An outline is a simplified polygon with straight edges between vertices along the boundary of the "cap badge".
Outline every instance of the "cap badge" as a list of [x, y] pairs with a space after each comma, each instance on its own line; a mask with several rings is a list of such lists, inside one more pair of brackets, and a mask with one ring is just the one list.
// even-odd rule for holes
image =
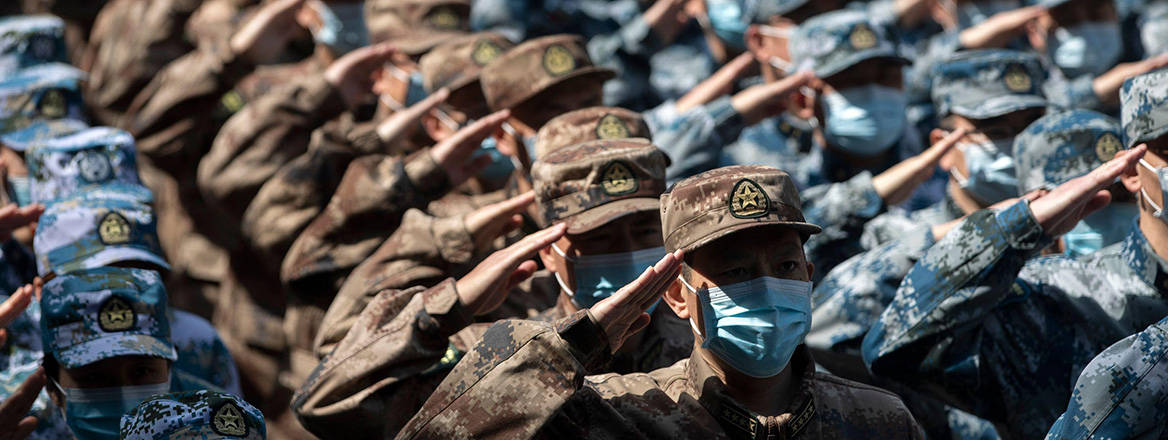
[[101, 329], [106, 332], [118, 332], [128, 330], [134, 327], [136, 319], [133, 309], [126, 301], [118, 297], [112, 297], [103, 304], [99, 312], [99, 324]]
[[729, 207], [730, 212], [733, 217], [745, 219], [765, 216], [770, 211], [770, 201], [767, 195], [758, 184], [751, 180], [747, 179], [743, 179], [736, 183], [731, 192]]
[[1016, 93], [1029, 92], [1032, 87], [1032, 81], [1028, 72], [1021, 65], [1011, 65], [1007, 70], [1004, 76], [1004, 81], [1008, 90]]
[[543, 56], [542, 63], [545, 70], [550, 74], [554, 76], [561, 76], [575, 70], [576, 66], [576, 60], [566, 48], [560, 45], [553, 45], [547, 48]]
[[849, 37], [849, 41], [853, 48], [857, 50], [862, 50], [874, 47], [877, 43], [877, 38], [873, 31], [865, 24], [858, 24], [852, 31]]
[[220, 407], [214, 414], [212, 422], [212, 429], [218, 434], [226, 436], [234, 436], [241, 437], [246, 436], [248, 427], [240, 410], [235, 404], [228, 402]]
[[129, 222], [119, 213], [111, 211], [104, 216], [100, 222], [98, 228], [99, 237], [104, 244], [111, 245], [125, 243], [130, 241], [130, 234], [131, 230]]
[[614, 115], [609, 114], [602, 117], [598, 122], [596, 134], [599, 139], [617, 139], [629, 137], [629, 131], [624, 122]]
[[601, 185], [605, 194], [612, 196], [616, 196], [628, 194], [635, 192], [638, 188], [638, 184], [631, 170], [624, 164], [620, 162], [613, 162], [604, 169]]
[[482, 39], [476, 43], [471, 55], [472, 60], [476, 65], [483, 66], [494, 60], [502, 53], [502, 49], [494, 42], [488, 39]]
[[1101, 161], [1106, 162], [1114, 158], [1114, 157], [1122, 147], [1121, 143], [1116, 135], [1112, 133], [1105, 133], [1100, 136], [1095, 145], [1095, 152], [1097, 156]]
[[78, 156], [77, 161], [78, 171], [83, 180], [90, 183], [101, 182], [109, 179], [112, 173], [112, 168], [107, 157], [99, 152], [91, 150], [84, 150]]
[[450, 7], [441, 7], [436, 9], [427, 16], [426, 20], [429, 25], [434, 28], [444, 30], [454, 30], [460, 28], [462, 20]]
[[66, 112], [66, 100], [60, 89], [51, 89], [46, 91], [40, 102], [40, 112], [44, 117], [51, 118], [59, 118], [65, 116]]

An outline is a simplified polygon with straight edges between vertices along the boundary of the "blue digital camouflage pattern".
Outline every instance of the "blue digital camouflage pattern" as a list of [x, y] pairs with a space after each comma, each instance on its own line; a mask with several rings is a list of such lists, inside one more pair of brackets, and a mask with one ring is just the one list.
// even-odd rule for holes
[[1084, 368], [1075, 385], [1067, 410], [1056, 422], [1046, 436], [1046, 440], [1111, 439], [1168, 439], [1168, 373], [1168, 316], [1137, 334], [1132, 335], [1114, 344], [1098, 355]]
[[[34, 297], [27, 309], [6, 328], [8, 340], [0, 352], [0, 401], [4, 400], [18, 389], [25, 380], [41, 366], [43, 354], [40, 325], [41, 309], [39, 302]], [[43, 389], [38, 395], [27, 415], [38, 416], [38, 426], [29, 439], [53, 439], [72, 438], [72, 434], [62, 417], [59, 409], [54, 404]], [[2, 293], [0, 297], [0, 303], [9, 297], [9, 293]]]
[[73, 197], [49, 205], [39, 220], [34, 239], [39, 274], [44, 275], [50, 272], [61, 274], [83, 269], [108, 265], [120, 261], [143, 261], [169, 270], [159, 245], [156, 228], [156, 218], [150, 203], [152, 199], [148, 189], [137, 185], [112, 183], [76, 193]]
[[0, 77], [5, 77], [22, 68], [50, 62], [67, 62], [64, 38], [64, 23], [62, 19], [52, 15], [19, 15], [17, 16], [0, 17]]
[[202, 390], [161, 395], [147, 399], [121, 418], [121, 438], [125, 440], [210, 439], [242, 439], [261, 440], [266, 438], [266, 428], [263, 415], [260, 411], [236, 395], [212, 391]]
[[4, 134], [0, 134], [0, 143], [17, 151], [24, 151], [31, 145], [58, 137], [68, 135], [89, 127], [85, 122], [79, 120], [66, 118], [66, 119], [35, 120], [29, 123], [25, 128]]
[[978, 50], [960, 52], [934, 67], [932, 74], [931, 94], [937, 117], [942, 118], [954, 114], [973, 119], [987, 119], [1026, 109], [1046, 107], [1047, 103], [1043, 90], [1047, 74], [1038, 57], [1030, 53], [1008, 50]]
[[65, 368], [75, 368], [113, 357], [131, 355], [142, 355], [160, 357], [173, 361], [177, 359], [177, 354], [170, 340], [170, 328], [167, 316], [167, 295], [158, 272], [142, 269], [103, 267], [59, 275], [44, 285], [41, 302], [41, 329], [42, 345]]
[[996, 423], [1003, 435], [1018, 438], [1040, 438], [1065, 409], [1070, 395], [1069, 385], [1096, 354], [1119, 339], [1139, 331], [1168, 314], [1168, 302], [1160, 292], [1168, 290], [1168, 264], [1154, 253], [1141, 231], [1135, 227], [1123, 242], [1078, 259], [1060, 256], [1032, 259], [1053, 241], [1035, 221], [1025, 200], [998, 212], [984, 210], [973, 214], [931, 248], [906, 276], [894, 298], [867, 335], [862, 346], [864, 361], [873, 373], [931, 395]]
[[1034, 122], [1015, 138], [1013, 154], [1015, 169], [1019, 184], [1019, 195], [1039, 189], [1051, 189], [1074, 178], [1084, 175], [1101, 166], [1123, 148], [1119, 122], [1105, 115], [1089, 110], [1080, 109], [1046, 115]]
[[[35, 133], [25, 133], [35, 122], [59, 119], [72, 119], [84, 121], [84, 112], [79, 83], [84, 79], [84, 73], [74, 67], [60, 63], [38, 65], [20, 70], [0, 81], [0, 141], [11, 148], [22, 150], [24, 143], [31, 139], [46, 137]], [[34, 128], [44, 131], [43, 127], [38, 126]]]
[[126, 131], [110, 127], [96, 127], [31, 144], [24, 155], [31, 179], [30, 192], [32, 201], [46, 204], [73, 196], [83, 188], [115, 182], [135, 185], [140, 184], [136, 160], [136, 150], [133, 137]]
[[1156, 139], [1168, 132], [1168, 70], [1160, 70], [1129, 79], [1124, 84], [1121, 90], [1121, 100], [1122, 104], [1121, 119], [1124, 135], [1124, 144], [1129, 148], [1141, 143]]
[[886, 27], [872, 20], [865, 11], [855, 10], [841, 10], [818, 15], [801, 24], [796, 30], [789, 41], [789, 51], [796, 70], [812, 70], [819, 78], [826, 78], [862, 61], [874, 58], [890, 58], [909, 65], [909, 61], [901, 56], [894, 38]]

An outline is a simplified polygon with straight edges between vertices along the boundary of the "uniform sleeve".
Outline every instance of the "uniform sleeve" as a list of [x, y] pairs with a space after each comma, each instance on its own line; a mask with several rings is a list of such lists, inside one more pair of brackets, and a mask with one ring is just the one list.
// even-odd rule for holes
[[[484, 334], [481, 341], [464, 356], [421, 409], [398, 435], [398, 439], [445, 438], [530, 438], [541, 432], [556, 431], [553, 421], [566, 420], [558, 417], [560, 410], [583, 386], [585, 377], [589, 372], [598, 371], [612, 359], [601, 328], [593, 322], [587, 311], [580, 311], [551, 325], [543, 322], [513, 320], [497, 322]], [[597, 398], [589, 401], [593, 406], [612, 408], [604, 400]]]
[[324, 80], [323, 75], [313, 75], [289, 87], [281, 88], [249, 103], [226, 122], [215, 138], [210, 151], [200, 162], [198, 170], [198, 185], [208, 204], [214, 206], [227, 216], [226, 221], [238, 221], [262, 185], [266, 182], [284, 165], [306, 151], [312, 131], [340, 114], [344, 109], [343, 102], [338, 91]]
[[1119, 341], [1095, 357], [1086, 367], [1078, 378], [1068, 407], [1051, 428], [1045, 439], [1052, 440], [1098, 438], [1164, 438], [1168, 431], [1168, 426], [1164, 422], [1168, 417], [1168, 317], [1142, 331]]
[[448, 354], [452, 337], [470, 325], [472, 319], [459, 303], [454, 280], [449, 279], [429, 289], [386, 290], [378, 293], [361, 314], [348, 334], [314, 371], [293, 399], [293, 407], [303, 425], [324, 438], [387, 438], [393, 436], [416, 411], [439, 383], [457, 358]]
[[808, 189], [801, 194], [803, 212], [807, 222], [818, 225], [824, 230], [820, 233], [812, 235], [804, 245], [808, 260], [814, 263], [820, 277], [845, 260], [863, 251], [859, 241], [864, 225], [885, 210], [884, 202], [877, 194], [872, 184], [872, 173], [864, 171], [844, 182], [819, 185]]
[[305, 229], [292, 245], [281, 267], [281, 278], [291, 289], [301, 292], [337, 292], [348, 273], [377, 249], [398, 227], [407, 209], [420, 207], [446, 193], [450, 186], [445, 172], [433, 159], [427, 150], [422, 150], [405, 161], [391, 156], [371, 155], [355, 160], [348, 167], [337, 190], [325, 208]]
[[732, 106], [730, 96], [723, 96], [704, 105], [679, 114], [675, 107], [675, 102], [670, 101], [646, 112], [643, 117], [650, 128], [655, 144], [662, 148], [673, 162], [667, 170], [667, 180], [672, 183], [689, 176], [717, 167], [722, 155], [723, 146], [732, 143], [738, 138], [745, 126], [743, 119]]

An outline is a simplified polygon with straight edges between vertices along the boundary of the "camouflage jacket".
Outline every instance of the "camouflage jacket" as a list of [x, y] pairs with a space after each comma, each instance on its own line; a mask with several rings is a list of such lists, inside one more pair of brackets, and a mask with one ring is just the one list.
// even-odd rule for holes
[[1117, 342], [1095, 357], [1086, 367], [1076, 383], [1067, 409], [1047, 434], [1046, 440], [1098, 438], [1135, 438], [1158, 439], [1168, 435], [1168, 424], [1163, 423], [1168, 415], [1168, 316], [1142, 331]]
[[[548, 321], [566, 316], [563, 309], [554, 305], [560, 295], [558, 286], [550, 274], [541, 272], [514, 290], [499, 309], [487, 315], [471, 318], [459, 305], [453, 278], [427, 289], [383, 290], [376, 294], [332, 353], [325, 358], [295, 398], [294, 408], [305, 426], [326, 438], [358, 436], [362, 438], [393, 436], [418, 409], [458, 360], [479, 341], [490, 322], [505, 318], [526, 318]], [[658, 307], [651, 324], [646, 330], [635, 353], [617, 355], [609, 371], [631, 372], [648, 371], [669, 365], [688, 355], [693, 343], [690, 327], [664, 307]], [[547, 306], [542, 310], [534, 308], [533, 298], [541, 298]]]
[[500, 321], [487, 330], [480, 343], [463, 358], [397, 438], [673, 438], [924, 438], [919, 427], [897, 397], [891, 393], [814, 371], [809, 355], [802, 348], [791, 361], [799, 390], [787, 413], [770, 417], [755, 415], [733, 401], [709, 365], [698, 356], [649, 373], [586, 375], [603, 371], [612, 357], [600, 329], [584, 310], [551, 323], [528, 321]]
[[1048, 257], [1028, 261], [1052, 242], [1033, 217], [1025, 200], [996, 213], [985, 209], [974, 214], [932, 247], [909, 272], [895, 297], [863, 341], [862, 354], [871, 372], [939, 397], [950, 404], [997, 423], [1001, 434], [1015, 438], [1038, 438], [1044, 434], [1066, 406], [1070, 393], [1067, 387], [1095, 355], [1118, 340], [1140, 330], [1168, 314], [1168, 303], [1161, 292], [1168, 290], [1168, 263], [1156, 255], [1137, 227], [1124, 241], [1078, 260], [1062, 257]]

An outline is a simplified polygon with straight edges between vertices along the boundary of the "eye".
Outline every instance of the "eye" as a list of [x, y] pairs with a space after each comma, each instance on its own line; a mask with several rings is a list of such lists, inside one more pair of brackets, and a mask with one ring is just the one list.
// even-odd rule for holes
[[720, 278], [724, 280], [734, 280], [745, 279], [749, 274], [745, 268], [737, 267], [721, 272], [719, 275]]
[[784, 273], [782, 274], [790, 273], [798, 269], [798, 262], [794, 261], [787, 261], [780, 263], [779, 269], [779, 273]]

